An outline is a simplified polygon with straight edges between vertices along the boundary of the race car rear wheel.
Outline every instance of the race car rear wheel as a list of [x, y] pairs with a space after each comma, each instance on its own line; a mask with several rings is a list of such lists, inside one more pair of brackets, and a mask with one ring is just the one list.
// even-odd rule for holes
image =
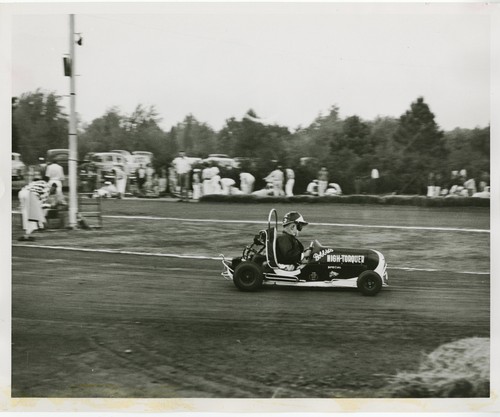
[[381, 290], [382, 286], [382, 280], [380, 276], [376, 272], [369, 270], [362, 272], [358, 278], [357, 283], [357, 288], [361, 291], [363, 295], [369, 296], [373, 296], [377, 294]]
[[233, 282], [237, 288], [243, 291], [255, 291], [261, 288], [263, 280], [263, 275], [260, 266], [253, 262], [241, 262], [236, 268], [233, 277]]

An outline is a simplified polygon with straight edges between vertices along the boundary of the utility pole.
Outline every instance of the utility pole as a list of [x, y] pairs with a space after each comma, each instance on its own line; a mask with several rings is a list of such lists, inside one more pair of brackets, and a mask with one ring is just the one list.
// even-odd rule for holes
[[74, 15], [70, 14], [70, 57], [69, 61], [70, 65], [70, 108], [69, 131], [69, 159], [68, 163], [69, 179], [69, 228], [76, 228], [77, 224], [78, 201], [77, 198], [77, 162], [78, 158], [77, 153], [77, 137], [76, 122], [75, 105], [76, 101], [75, 82], [75, 28]]

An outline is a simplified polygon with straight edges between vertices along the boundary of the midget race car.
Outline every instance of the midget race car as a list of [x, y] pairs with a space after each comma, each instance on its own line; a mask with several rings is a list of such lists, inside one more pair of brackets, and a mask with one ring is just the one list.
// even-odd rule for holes
[[370, 249], [355, 249], [337, 248], [322, 246], [316, 239], [310, 243], [311, 253], [305, 263], [292, 270], [286, 270], [278, 264], [276, 256], [276, 242], [278, 231], [278, 215], [276, 210], [272, 208], [268, 217], [267, 228], [261, 231], [255, 236], [252, 244], [244, 248], [242, 256], [231, 259], [227, 259], [221, 254], [224, 269], [221, 275], [228, 280], [232, 280], [235, 286], [242, 291], [255, 291], [266, 285], [277, 286], [286, 286], [318, 288], [357, 288], [363, 295], [374, 296], [384, 287], [388, 285], [387, 263], [383, 255], [379, 251]]

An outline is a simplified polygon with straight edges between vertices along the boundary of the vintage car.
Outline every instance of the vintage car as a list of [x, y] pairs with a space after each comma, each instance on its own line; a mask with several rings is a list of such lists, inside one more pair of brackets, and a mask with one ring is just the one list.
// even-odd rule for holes
[[379, 251], [371, 249], [356, 249], [338, 248], [323, 246], [316, 240], [311, 243], [312, 252], [307, 262], [292, 270], [287, 270], [278, 264], [276, 253], [276, 242], [278, 230], [277, 210], [273, 209], [269, 212], [267, 228], [259, 232], [254, 238], [253, 243], [245, 248], [241, 257], [226, 259], [222, 254], [223, 271], [221, 276], [232, 281], [237, 288], [243, 291], [256, 291], [265, 285], [282, 286], [335, 288], [340, 287], [357, 288], [363, 295], [372, 296], [376, 295], [383, 287], [388, 285], [387, 263], [383, 255]]
[[12, 152], [11, 159], [11, 173], [12, 177], [11, 186], [12, 190], [19, 190], [23, 187], [32, 179], [30, 173], [30, 169], [25, 164], [22, 160], [20, 154], [16, 152]]
[[11, 161], [11, 169], [12, 179], [13, 183], [15, 181], [24, 180], [27, 174], [27, 170], [26, 166], [22, 160], [20, 154], [15, 152], [12, 152]]

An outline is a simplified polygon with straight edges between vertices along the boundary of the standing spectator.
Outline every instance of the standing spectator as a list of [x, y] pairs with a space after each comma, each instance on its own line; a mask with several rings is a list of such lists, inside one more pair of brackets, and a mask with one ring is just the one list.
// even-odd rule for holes
[[160, 171], [159, 184], [159, 194], [161, 195], [165, 195], [167, 191], [167, 171], [163, 166]]
[[255, 181], [255, 177], [251, 174], [247, 172], [243, 172], [241, 173], [240, 174], [240, 188], [243, 194], [251, 194], [253, 190], [253, 186]]
[[168, 186], [169, 192], [172, 196], [177, 194], [178, 193], [177, 186], [178, 188], [177, 181], [177, 174], [174, 167], [171, 164], [168, 168]]
[[220, 172], [219, 168], [217, 167], [212, 167], [212, 170], [213, 174], [210, 180], [210, 189], [212, 194], [221, 194], [222, 192], [221, 178], [219, 174]]
[[144, 194], [144, 185], [146, 181], [146, 170], [143, 165], [142, 163], [137, 170], [137, 181], [138, 191], [141, 196]]
[[85, 192], [86, 192], [91, 195], [95, 190], [97, 187], [97, 175], [98, 175], [93, 164], [89, 163], [86, 168], [86, 178], [87, 176], [86, 187]]
[[193, 170], [193, 186], [192, 184], [193, 192], [193, 200], [199, 200], [202, 195], [202, 185], [200, 176], [201, 170], [197, 168]]
[[177, 174], [180, 187], [180, 201], [187, 200], [189, 196], [188, 194], [190, 185], [190, 181], [191, 165], [184, 151], [180, 151], [178, 156], [173, 160], [173, 164], [175, 168]]
[[121, 199], [125, 196], [127, 180], [127, 174], [123, 170], [118, 167], [114, 167], [113, 169], [115, 180], [115, 184], [118, 194], [117, 193], [117, 198]]
[[221, 178], [220, 182], [222, 190], [221, 191], [222, 194], [225, 195], [230, 195], [233, 187], [234, 187], [236, 181], [231, 178]]
[[463, 185], [464, 187], [467, 191], [468, 196], [471, 196], [477, 193], [477, 191], [476, 182], [474, 178], [470, 178], [466, 180]]
[[289, 167], [287, 167], [285, 171], [286, 178], [285, 193], [286, 196], [293, 196], [293, 189], [295, 181], [295, 175], [293, 170]]
[[44, 211], [45, 205], [50, 193], [51, 187], [46, 180], [35, 179], [36, 180], [28, 184], [21, 189], [18, 194], [22, 217], [22, 226], [25, 234], [19, 238], [20, 241], [32, 241], [35, 239], [30, 235], [33, 231], [43, 227], [46, 220]]
[[326, 168], [327, 167], [322, 167], [318, 173], [318, 195], [323, 197], [328, 186], [328, 172]]
[[284, 195], [283, 186], [284, 178], [284, 174], [282, 170], [281, 171], [281, 166], [279, 166], [274, 170], [266, 177], [264, 179], [267, 183], [271, 183], [273, 187], [273, 195], [276, 196], [280, 196]]
[[208, 195], [213, 194], [211, 186], [212, 184], [211, 180], [215, 173], [212, 168], [213, 167], [207, 166], [203, 168], [201, 176], [202, 176], [202, 191], [203, 195]]
[[45, 175], [48, 179], [49, 185], [56, 184], [57, 186], [57, 192], [61, 195], [63, 194], [62, 187], [62, 182], [65, 178], [63, 167], [54, 161], [47, 166], [46, 170]]
[[155, 176], [155, 171], [151, 163], [147, 163], [146, 166], [146, 180], [144, 186], [146, 195], [147, 194], [148, 195], [152, 193], [154, 174]]
[[371, 190], [372, 194], [378, 194], [379, 189], [378, 185], [379, 179], [379, 172], [377, 168], [373, 168], [371, 171]]

